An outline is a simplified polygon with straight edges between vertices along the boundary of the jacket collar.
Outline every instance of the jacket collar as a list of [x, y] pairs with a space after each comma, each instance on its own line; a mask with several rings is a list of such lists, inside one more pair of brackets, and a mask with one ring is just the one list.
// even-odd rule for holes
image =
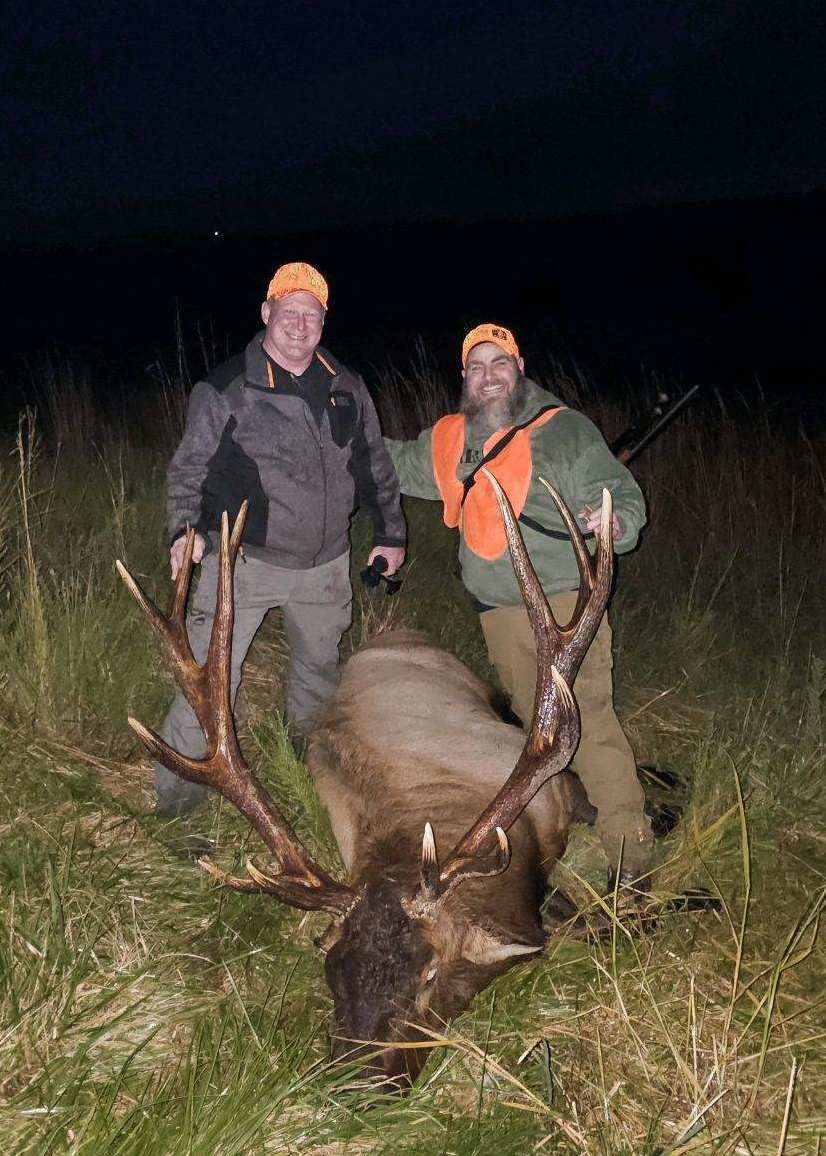
[[529, 419], [541, 408], [548, 405], [561, 406], [565, 404], [555, 395], [538, 385], [530, 379], [526, 379], [526, 393], [524, 402], [519, 411], [515, 416], [513, 424], [518, 424]]
[[[262, 388], [269, 388], [269, 379], [267, 369], [267, 358], [261, 345], [266, 331], [260, 330], [248, 344], [245, 351], [245, 379], [248, 384]], [[336, 358], [323, 347], [319, 346], [314, 354], [333, 378], [337, 376], [345, 369]]]

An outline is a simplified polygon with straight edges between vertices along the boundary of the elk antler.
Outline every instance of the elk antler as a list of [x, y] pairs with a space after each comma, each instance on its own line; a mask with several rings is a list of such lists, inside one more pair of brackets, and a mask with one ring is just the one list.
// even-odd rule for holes
[[[571, 688], [581, 663], [595, 635], [609, 596], [613, 577], [612, 504], [610, 492], [604, 488], [596, 562], [592, 559], [578, 525], [560, 496], [546, 480], [539, 478], [551, 495], [568, 530], [575, 551], [580, 577], [579, 593], [572, 618], [564, 629], [557, 623], [527, 553], [514, 512], [502, 487], [488, 470], [483, 471], [495, 492], [504, 521], [512, 561], [536, 640], [537, 680], [532, 723], [522, 752], [507, 782], [449, 855], [439, 871], [432, 830], [423, 847], [422, 888], [430, 897], [443, 896], [461, 881], [472, 876], [497, 874], [506, 869], [510, 858], [506, 833], [543, 784], [568, 766], [578, 746], [580, 731], [578, 711]], [[492, 861], [485, 868], [483, 852], [495, 831], [499, 845]]]
[[160, 643], [177, 682], [199, 721], [206, 740], [207, 754], [203, 759], [188, 758], [168, 745], [160, 736], [134, 719], [127, 720], [151, 755], [175, 774], [187, 780], [211, 787], [234, 805], [258, 833], [281, 868], [276, 874], [263, 873], [248, 861], [246, 879], [230, 878], [205, 861], [201, 863], [212, 875], [233, 888], [247, 892], [265, 891], [289, 905], [308, 910], [322, 909], [341, 915], [355, 898], [352, 889], [333, 880], [310, 858], [281, 812], [247, 766], [237, 740], [231, 704], [230, 667], [234, 615], [233, 572], [248, 508], [244, 501], [230, 536], [226, 511], [221, 518], [217, 606], [205, 664], [194, 661], [185, 626], [185, 609], [193, 565], [194, 531], [187, 531], [184, 558], [177, 578], [170, 615], [165, 617], [120, 562], [115, 563], [123, 580], [146, 615]]

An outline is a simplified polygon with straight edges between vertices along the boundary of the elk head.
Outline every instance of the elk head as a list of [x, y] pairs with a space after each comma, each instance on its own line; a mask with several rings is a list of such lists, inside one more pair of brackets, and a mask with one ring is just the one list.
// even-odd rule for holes
[[[538, 930], [532, 942], [506, 940], [481, 926], [464, 906], [447, 904], [450, 887], [435, 898], [426, 893], [421, 880], [411, 875], [404, 881], [396, 871], [391, 877], [364, 885], [353, 906], [342, 920], [334, 920], [320, 944], [326, 951], [325, 975], [334, 1000], [336, 1023], [332, 1055], [341, 1059], [366, 1061], [363, 1073], [379, 1080], [381, 1086], [403, 1088], [413, 1082], [427, 1057], [427, 1029], [439, 1031], [469, 1004], [473, 996], [521, 957], [541, 951], [545, 939]], [[500, 832], [502, 851], [486, 871], [473, 872], [482, 879], [504, 871], [508, 861], [507, 836]], [[429, 823], [423, 846], [425, 857], [434, 845]], [[424, 1047], [409, 1047], [419, 1041]], [[380, 1051], [374, 1041], [383, 1042]]]
[[191, 653], [185, 625], [185, 608], [191, 576], [194, 535], [190, 532], [169, 615], [165, 617], [118, 561], [118, 571], [143, 610], [160, 641], [177, 682], [197, 716], [206, 738], [207, 755], [193, 760], [168, 746], [157, 734], [130, 717], [129, 722], [151, 755], [182, 778], [211, 787], [234, 805], [261, 837], [277, 866], [264, 871], [248, 859], [246, 878], [229, 877], [205, 859], [200, 863], [219, 883], [247, 893], [264, 892], [296, 908], [329, 912], [333, 920], [318, 944], [326, 951], [325, 971], [336, 1009], [334, 1055], [362, 1060], [371, 1054], [365, 1070], [391, 1089], [410, 1085], [426, 1059], [426, 1050], [402, 1046], [423, 1039], [421, 1025], [436, 1027], [453, 1018], [498, 974], [544, 945], [540, 927], [509, 940], [471, 920], [461, 896], [505, 885], [512, 850], [507, 833], [544, 782], [568, 768], [579, 740], [579, 718], [571, 686], [604, 612], [612, 581], [611, 503], [609, 491], [603, 491], [602, 520], [596, 559], [592, 560], [576, 522], [559, 496], [547, 486], [568, 529], [580, 571], [580, 592], [571, 622], [563, 628], [557, 624], [528, 557], [510, 503], [494, 477], [483, 471], [494, 488], [505, 524], [512, 561], [535, 634], [537, 653], [537, 687], [532, 722], [522, 751], [507, 781], [440, 864], [431, 823], [426, 824], [421, 844], [388, 848], [384, 862], [375, 870], [345, 884], [334, 880], [313, 861], [272, 799], [248, 767], [238, 746], [230, 700], [230, 658], [234, 616], [233, 571], [246, 517], [245, 503], [230, 534], [227, 515], [222, 518], [216, 615], [206, 662], [198, 664]]

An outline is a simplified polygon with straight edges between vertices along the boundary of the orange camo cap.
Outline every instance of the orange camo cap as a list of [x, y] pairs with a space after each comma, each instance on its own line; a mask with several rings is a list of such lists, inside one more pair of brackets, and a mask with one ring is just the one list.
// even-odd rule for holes
[[461, 358], [463, 369], [466, 365], [468, 356], [473, 347], [484, 342], [491, 342], [497, 345], [514, 358], [520, 357], [518, 345], [512, 332], [506, 328], [492, 323], [485, 323], [476, 327], [469, 332], [463, 341]]
[[323, 276], [312, 266], [304, 262], [293, 262], [278, 267], [270, 282], [267, 293], [267, 299], [280, 299], [293, 292], [305, 291], [313, 295], [326, 311], [328, 300], [328, 285]]

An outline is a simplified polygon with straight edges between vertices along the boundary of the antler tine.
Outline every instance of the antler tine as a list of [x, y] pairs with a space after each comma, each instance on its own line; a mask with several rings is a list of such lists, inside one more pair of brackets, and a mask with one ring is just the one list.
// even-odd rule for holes
[[595, 559], [591, 557], [576, 521], [559, 493], [544, 478], [539, 479], [551, 495], [569, 531], [577, 559], [580, 576], [580, 586], [574, 611], [569, 622], [559, 629], [562, 644], [558, 664], [566, 679], [571, 683], [594, 635], [605, 608], [613, 579], [612, 496], [607, 487], [602, 490], [601, 518]]
[[593, 588], [595, 577], [594, 563], [578, 523], [557, 491], [544, 477], [537, 475], [537, 479], [549, 493], [566, 527], [575, 553], [580, 579], [577, 603], [571, 621], [576, 620]]
[[485, 810], [452, 851], [441, 871], [441, 886], [451, 885], [457, 876], [467, 877], [469, 863], [481, 854], [495, 829], [500, 828], [504, 833], [513, 825], [536, 793], [550, 778], [566, 769], [574, 755], [579, 739], [579, 714], [573, 694], [560, 673], [554, 665], [551, 676], [557, 704], [552, 735], [546, 737], [545, 750], [533, 751], [530, 735], [509, 778]]
[[185, 622], [185, 608], [190, 585], [193, 566], [193, 555], [195, 536], [195, 531], [191, 527], [187, 527], [184, 552], [176, 579], [172, 604], [169, 617], [171, 622], [180, 625], [186, 639]]
[[[217, 744], [226, 747], [229, 755], [234, 755], [233, 746], [237, 747], [232, 714], [230, 682], [231, 670], [231, 651], [234, 623], [234, 603], [233, 580], [235, 557], [230, 548], [230, 538], [227, 512], [223, 511], [221, 519], [216, 608], [206, 662], [207, 681], [210, 703], [208, 719], [215, 727]], [[245, 520], [247, 509], [246, 502], [240, 511], [233, 530], [232, 541], [236, 540], [235, 530], [239, 520]]]
[[462, 857], [452, 855], [440, 877], [440, 897], [442, 901], [460, 884], [471, 878], [488, 878], [502, 874], [508, 869], [511, 859], [511, 851], [510, 842], [504, 829], [493, 821], [492, 828], [497, 840], [497, 845], [489, 858], [481, 856], [478, 851]]
[[185, 625], [185, 608], [192, 576], [195, 532], [190, 527], [186, 532], [184, 554], [176, 579], [169, 617], [164, 616], [152, 599], [148, 597], [119, 560], [115, 564], [119, 574], [145, 614], [154, 632], [160, 641], [177, 682], [183, 692], [187, 693], [186, 686], [197, 676], [198, 666], [193, 657]]
[[[153, 731], [131, 718], [129, 722], [151, 755], [182, 778], [211, 787], [233, 804], [259, 834], [281, 868], [278, 875], [251, 874], [252, 885], [237, 888], [243, 890], [265, 890], [291, 905], [307, 909], [325, 909], [339, 915], [351, 904], [354, 894], [352, 889], [333, 880], [312, 860], [266, 790], [259, 783], [246, 764], [238, 744], [231, 707], [230, 666], [234, 616], [233, 571], [247, 510], [247, 502], [242, 505], [230, 536], [227, 514], [222, 516], [217, 606], [206, 662], [200, 666], [192, 657], [183, 620], [165, 619], [120, 562], [117, 568], [160, 638], [180, 686], [202, 727], [208, 752], [204, 759], [192, 759], [173, 749]], [[175, 591], [172, 615], [179, 609], [180, 591], [188, 589], [189, 573]], [[191, 572], [191, 547], [188, 542], [185, 557]], [[227, 879], [234, 888], [237, 882]]]
[[425, 824], [422, 847], [420, 874], [420, 890], [423, 897], [427, 900], [435, 900], [439, 895], [440, 871], [434, 833], [430, 821]]
[[508, 831], [545, 781], [567, 768], [579, 744], [579, 713], [571, 688], [580, 664], [595, 634], [609, 597], [613, 574], [612, 513], [610, 492], [605, 489], [595, 569], [578, 529], [562, 498], [545, 482], [571, 532], [580, 572], [580, 594], [572, 620], [564, 629], [557, 624], [529, 560], [513, 510], [500, 484], [489, 475], [505, 524], [512, 561], [536, 638], [537, 656], [537, 682], [533, 718], [523, 751], [506, 783], [450, 855], [440, 874], [442, 889], [464, 876], [468, 862], [482, 853], [495, 827]]
[[555, 660], [562, 641], [562, 635], [527, 551], [511, 504], [499, 482], [489, 470], [482, 468], [481, 472], [491, 484], [498, 502], [505, 526], [506, 536], [513, 566], [533, 630], [537, 649], [537, 664], [539, 669], [549, 669]]
[[[316, 910], [320, 909], [316, 894], [308, 889], [302, 881], [289, 878], [283, 874], [271, 875], [260, 870], [250, 857], [246, 862], [247, 877], [234, 877], [223, 871], [207, 858], [202, 858], [197, 861], [199, 866], [220, 885], [248, 894], [267, 894], [290, 906], [305, 910]], [[348, 906], [352, 903], [353, 893], [349, 891], [342, 900], [342, 904], [335, 907], [325, 905], [325, 909], [341, 915], [346, 909], [345, 900]]]
[[[423, 838], [420, 871], [420, 894], [423, 900], [429, 902], [445, 898], [446, 894], [443, 884], [432, 824], [428, 821], [425, 825]], [[451, 887], [463, 879], [474, 877], [487, 877], [503, 873], [509, 865], [511, 856], [510, 845], [507, 835], [501, 827], [495, 826], [498, 843], [493, 863], [486, 866], [482, 864], [477, 856], [457, 861], [451, 869]]]
[[570, 622], [562, 631], [564, 643], [559, 665], [566, 678], [572, 684], [581, 663], [595, 635], [609, 598], [613, 579], [614, 559], [612, 527], [612, 495], [606, 487], [602, 493], [601, 523], [597, 541], [596, 562], [591, 590], [586, 597], [581, 586], [574, 614]]
[[426, 822], [424, 831], [418, 893], [407, 909], [412, 914], [432, 918], [447, 898], [459, 884], [470, 878], [486, 878], [501, 874], [509, 867], [511, 856], [510, 844], [506, 832], [499, 826], [494, 826], [498, 844], [493, 855], [487, 860], [475, 853], [461, 858], [451, 857], [450, 867], [444, 871], [440, 870], [432, 824]]

